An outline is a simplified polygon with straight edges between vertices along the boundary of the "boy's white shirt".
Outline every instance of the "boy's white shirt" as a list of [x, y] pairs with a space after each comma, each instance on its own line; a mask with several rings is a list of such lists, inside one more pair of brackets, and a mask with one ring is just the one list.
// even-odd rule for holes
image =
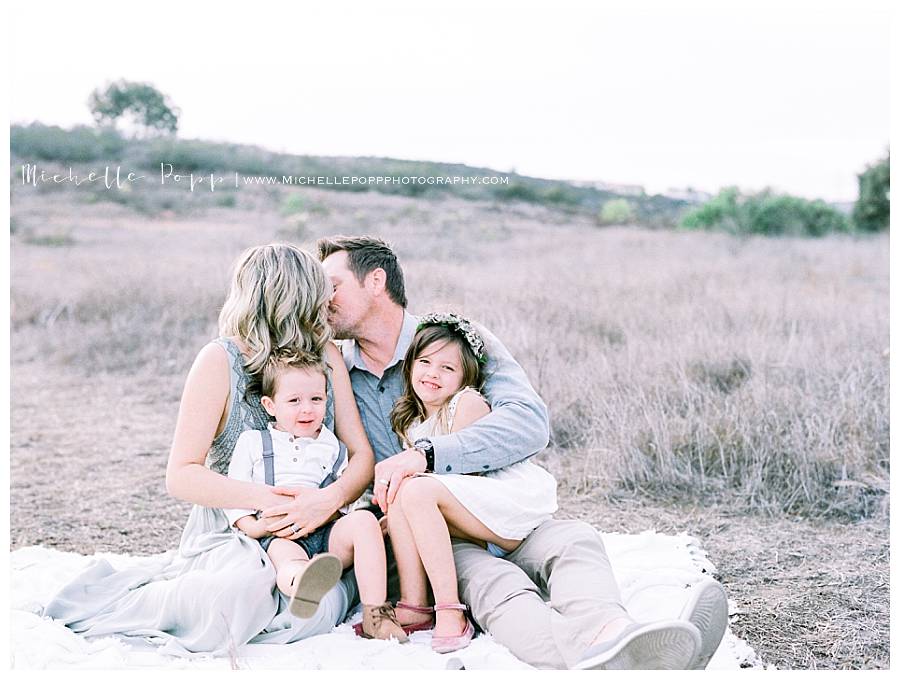
[[[317, 488], [332, 470], [340, 451], [340, 445], [336, 436], [324, 424], [317, 438], [295, 437], [289, 433], [277, 429], [271, 423], [268, 428], [272, 436], [275, 485], [280, 486], [299, 486]], [[228, 478], [265, 484], [265, 471], [263, 459], [262, 433], [257, 430], [243, 431], [236, 443], [228, 470]], [[256, 514], [254, 509], [224, 509], [231, 526], [242, 517]], [[338, 472], [342, 473], [348, 463], [345, 458]]]

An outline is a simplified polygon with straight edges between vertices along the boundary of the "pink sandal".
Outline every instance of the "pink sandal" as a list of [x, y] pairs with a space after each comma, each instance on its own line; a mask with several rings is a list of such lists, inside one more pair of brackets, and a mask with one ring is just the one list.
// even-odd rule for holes
[[[419, 623], [401, 626], [402, 630], [408, 635], [414, 632], [430, 630], [434, 627], [434, 617], [433, 619], [434, 608], [429, 606], [422, 606], [412, 605], [399, 601], [395, 604], [395, 609], [405, 609], [413, 612], [432, 615], [432, 620]], [[363, 636], [362, 631], [362, 623], [358, 623], [353, 626], [355, 633], [359, 636]]]
[[[453, 652], [468, 647], [474, 636], [474, 627], [471, 621], [465, 616], [466, 627], [460, 635], [456, 636], [433, 636], [431, 644], [433, 651], [442, 654]], [[451, 604], [437, 604], [433, 607], [435, 611], [448, 610], [460, 610], [464, 612], [468, 610], [467, 605], [456, 603]]]

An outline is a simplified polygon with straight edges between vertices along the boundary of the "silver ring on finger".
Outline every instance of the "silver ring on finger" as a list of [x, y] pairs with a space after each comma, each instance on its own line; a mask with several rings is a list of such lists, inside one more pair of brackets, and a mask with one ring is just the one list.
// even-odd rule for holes
[[300, 528], [296, 525], [294, 523], [291, 527], [292, 533], [298, 533], [300, 532]]
[[377, 482], [376, 483], [385, 485], [386, 486], [390, 486], [390, 481], [388, 480], [383, 479], [379, 479], [375, 481]]

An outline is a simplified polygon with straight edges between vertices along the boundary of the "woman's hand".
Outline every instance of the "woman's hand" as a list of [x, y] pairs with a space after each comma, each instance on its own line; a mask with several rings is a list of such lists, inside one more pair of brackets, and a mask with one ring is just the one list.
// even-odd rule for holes
[[403, 479], [425, 471], [426, 467], [426, 459], [420, 450], [411, 448], [391, 456], [375, 465], [374, 500], [382, 510], [386, 511], [389, 505], [393, 503]]
[[307, 536], [331, 519], [342, 505], [341, 495], [334, 484], [323, 489], [299, 487], [274, 487], [272, 491], [281, 495], [284, 500], [281, 504], [270, 507], [262, 513], [262, 518], [268, 520], [267, 527], [271, 534], [283, 538], [297, 538]]

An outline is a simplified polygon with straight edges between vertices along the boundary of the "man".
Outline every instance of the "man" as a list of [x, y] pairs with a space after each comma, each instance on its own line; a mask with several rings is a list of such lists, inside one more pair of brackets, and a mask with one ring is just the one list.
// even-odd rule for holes
[[[602, 541], [596, 531], [582, 521], [550, 519], [530, 534], [517, 549], [501, 560], [474, 544], [454, 540], [454, 555], [461, 595], [476, 622], [523, 661], [541, 668], [705, 668], [723, 635], [727, 621], [727, 603], [721, 586], [711, 579], [696, 587], [680, 619], [639, 625], [631, 619], [623, 605]], [[337, 237], [320, 239], [317, 252], [334, 287], [328, 318], [337, 338], [345, 339], [342, 349], [360, 414], [376, 458], [374, 494], [381, 509], [388, 508], [403, 477], [422, 472], [469, 473], [501, 468], [540, 452], [549, 442], [549, 421], [546, 407], [506, 348], [491, 334], [482, 328], [488, 361], [484, 391], [492, 412], [458, 433], [416, 441], [418, 448], [404, 449], [390, 425], [390, 410], [403, 391], [402, 363], [418, 322], [407, 311], [403, 273], [389, 244], [375, 237]]]

